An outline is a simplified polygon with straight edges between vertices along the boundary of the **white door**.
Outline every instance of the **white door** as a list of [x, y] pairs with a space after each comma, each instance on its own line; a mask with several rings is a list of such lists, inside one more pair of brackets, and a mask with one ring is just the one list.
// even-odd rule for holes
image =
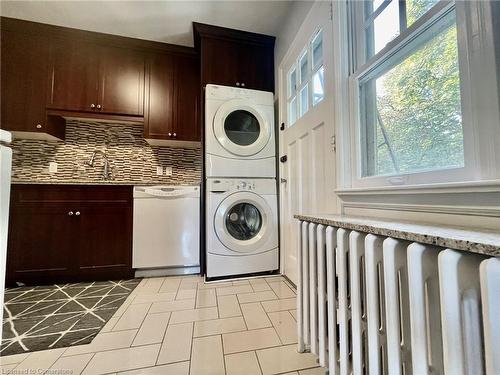
[[286, 156], [286, 162], [280, 162], [280, 182], [281, 270], [292, 282], [297, 283], [297, 247], [296, 220], [292, 217], [298, 213], [334, 213], [338, 209], [334, 192], [335, 186], [334, 114], [333, 107], [333, 49], [331, 3], [321, 1], [314, 4], [299, 31], [291, 47], [280, 65], [279, 74], [279, 110], [280, 122], [286, 127], [280, 133], [279, 147], [280, 157]]

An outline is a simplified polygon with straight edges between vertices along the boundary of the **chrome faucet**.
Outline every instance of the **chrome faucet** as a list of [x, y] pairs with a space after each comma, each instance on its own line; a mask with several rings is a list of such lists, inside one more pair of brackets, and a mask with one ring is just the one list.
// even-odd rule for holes
[[109, 163], [109, 161], [106, 155], [106, 153], [99, 150], [94, 150], [92, 154], [89, 159], [84, 163], [92, 168], [94, 166], [94, 162], [97, 155], [97, 154], [101, 154], [104, 160], [104, 164], [102, 176], [105, 180], [107, 180], [111, 177], [111, 173]]

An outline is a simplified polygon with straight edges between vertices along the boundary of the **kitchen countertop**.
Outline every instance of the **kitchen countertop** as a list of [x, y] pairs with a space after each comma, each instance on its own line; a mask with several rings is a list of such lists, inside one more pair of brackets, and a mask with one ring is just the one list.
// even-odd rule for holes
[[61, 180], [55, 181], [26, 181], [13, 179], [11, 184], [15, 184], [48, 185], [129, 185], [133, 186], [158, 185], [199, 185], [199, 183], [169, 183], [154, 181], [125, 181], [103, 180], [71, 180], [65, 181]]
[[396, 221], [391, 221], [383, 219], [367, 218], [353, 216], [320, 214], [302, 214], [293, 216], [300, 220], [352, 230], [427, 244], [492, 256], [500, 256], [500, 230], [497, 232], [471, 228], [452, 226], [448, 226], [433, 224], [417, 223], [400, 220]]

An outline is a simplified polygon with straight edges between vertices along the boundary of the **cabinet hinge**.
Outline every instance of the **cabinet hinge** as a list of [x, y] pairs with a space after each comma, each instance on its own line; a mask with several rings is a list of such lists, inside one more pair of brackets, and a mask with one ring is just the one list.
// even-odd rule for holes
[[335, 152], [336, 152], [336, 136], [334, 135], [332, 136], [331, 137], [331, 143], [332, 151]]
[[333, 20], [333, 1], [331, 1], [330, 4], [330, 20], [334, 21]]

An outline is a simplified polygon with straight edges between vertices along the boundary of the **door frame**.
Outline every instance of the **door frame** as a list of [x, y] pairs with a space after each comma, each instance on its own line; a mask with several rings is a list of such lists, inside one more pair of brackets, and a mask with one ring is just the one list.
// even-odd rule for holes
[[[339, 205], [335, 193], [337, 175], [336, 170], [335, 140], [336, 126], [334, 107], [334, 92], [336, 87], [335, 80], [337, 68], [333, 58], [336, 47], [335, 37], [332, 32], [336, 29], [333, 24], [335, 4], [331, 1], [316, 1], [305, 18], [288, 50], [279, 65], [278, 70], [278, 101], [277, 110], [279, 123], [286, 126], [288, 99], [288, 82], [287, 77], [289, 69], [297, 59], [301, 55], [320, 25], [324, 25], [325, 13], [327, 7], [331, 24], [323, 32], [323, 63], [325, 67], [325, 96], [322, 103], [318, 104], [331, 113], [331, 124], [328, 124], [328, 128], [331, 133], [331, 148], [334, 153], [331, 157], [332, 161], [335, 165], [332, 174], [326, 178], [326, 186], [319, 187], [325, 195], [333, 198], [326, 208], [330, 213], [338, 212]], [[286, 171], [286, 164], [279, 163], [278, 173], [279, 203], [280, 245], [280, 272], [285, 275], [287, 241], [285, 232], [287, 227], [285, 221], [291, 215], [286, 208], [288, 204], [288, 193], [282, 188], [281, 177], [288, 177]], [[321, 119], [314, 107], [310, 107], [308, 112], [301, 119], [297, 119], [295, 125], [304, 118], [307, 122], [319, 124]], [[286, 153], [283, 131], [279, 131], [279, 158]], [[330, 45], [325, 49], [325, 38]], [[326, 38], [325, 33], [332, 33]]]

